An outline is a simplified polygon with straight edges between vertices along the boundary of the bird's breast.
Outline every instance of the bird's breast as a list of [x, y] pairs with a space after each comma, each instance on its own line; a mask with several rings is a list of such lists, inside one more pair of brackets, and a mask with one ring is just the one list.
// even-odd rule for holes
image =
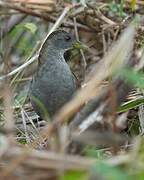
[[54, 64], [50, 63], [47, 63], [42, 65], [37, 74], [34, 78], [31, 88], [31, 94], [37, 98], [46, 108], [51, 113], [49, 114], [53, 114], [56, 111], [63, 105], [68, 101], [70, 100], [76, 89], [76, 85], [74, 77], [69, 67], [66, 63], [60, 62]]

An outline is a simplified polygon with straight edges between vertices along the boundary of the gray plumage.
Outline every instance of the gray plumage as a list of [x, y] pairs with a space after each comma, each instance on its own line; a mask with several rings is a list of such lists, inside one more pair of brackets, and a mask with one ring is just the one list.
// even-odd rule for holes
[[44, 43], [40, 51], [39, 58], [40, 65], [36, 74], [34, 77], [30, 86], [30, 97], [32, 105], [37, 114], [44, 118], [47, 116], [47, 112], [50, 116], [52, 116], [67, 102], [72, 98], [72, 96], [76, 90], [76, 80], [64, 58], [64, 53], [68, 50], [72, 48], [74, 43], [75, 43], [75, 39], [71, 34], [66, 32], [62, 30], [58, 30], [58, 31], [53, 32]]

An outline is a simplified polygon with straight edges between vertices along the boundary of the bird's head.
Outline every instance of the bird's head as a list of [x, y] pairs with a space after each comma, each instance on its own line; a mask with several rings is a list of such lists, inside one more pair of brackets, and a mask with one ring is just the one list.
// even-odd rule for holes
[[64, 51], [64, 52], [72, 48], [73, 48], [74, 44], [76, 43], [76, 39], [75, 38], [72, 34], [67, 32], [63, 30], [59, 30], [52, 32], [47, 39], [44, 44], [46, 44], [47, 48], [50, 47], [55, 49], [58, 50]]

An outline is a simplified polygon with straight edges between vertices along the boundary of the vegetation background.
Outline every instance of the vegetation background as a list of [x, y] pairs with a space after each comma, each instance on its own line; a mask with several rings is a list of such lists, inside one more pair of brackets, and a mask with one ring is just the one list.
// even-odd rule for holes
[[[144, 128], [144, 98], [143, 94], [144, 82], [144, 75], [143, 71], [144, 63], [144, 0], [101, 0], [97, 1], [93, 0], [0, 0], [0, 179], [57, 179], [66, 180], [103, 179], [108, 180], [135, 179], [144, 180], [144, 142], [143, 138]], [[78, 45], [70, 54], [66, 54], [70, 59], [68, 63], [81, 85], [73, 99], [68, 103], [54, 116], [53, 121], [46, 121], [38, 118], [31, 105], [28, 96], [29, 84], [38, 66], [37, 58], [40, 47], [44, 40], [50, 33], [59, 28], [75, 34], [77, 40], [82, 42], [84, 46]], [[71, 119], [71, 133], [69, 136], [69, 126], [66, 122]], [[89, 107], [89, 100], [94, 98], [93, 105]], [[85, 103], [85, 108], [80, 111]]]

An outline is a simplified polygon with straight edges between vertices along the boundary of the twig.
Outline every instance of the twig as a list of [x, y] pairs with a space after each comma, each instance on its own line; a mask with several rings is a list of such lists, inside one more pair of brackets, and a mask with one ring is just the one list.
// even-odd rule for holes
[[[0, 7], [1, 7], [9, 9], [13, 9], [22, 13], [27, 14], [41, 18], [47, 21], [53, 22], [53, 23], [57, 20], [54, 17], [49, 14], [50, 15], [47, 15], [43, 13], [41, 13], [37, 11], [31, 10], [33, 9], [23, 7], [18, 5], [4, 2], [0, 1]], [[78, 23], [78, 27], [83, 30], [86, 31], [90, 32], [93, 31], [86, 26], [82, 24]], [[69, 22], [65, 22], [61, 25], [65, 27], [71, 27], [69, 28], [73, 27], [73, 23]]]
[[[15, 74], [23, 69], [32, 63], [37, 59], [39, 55], [37, 54], [35, 55], [29, 60], [25, 63], [16, 69], [6, 75], [0, 77], [0, 80], [2, 80]], [[55, 23], [47, 35], [44, 41], [44, 43], [47, 38], [48, 38], [49, 34], [50, 34], [59, 27], [64, 19], [65, 15], [66, 16], [70, 9], [70, 7], [66, 7], [63, 11], [61, 15]]]
[[38, 58], [38, 54], [35, 55], [26, 62], [14, 70], [9, 73], [5, 75], [0, 77], [0, 80], [4, 80], [4, 79], [9, 77], [12, 76], [18, 72], [22, 70], [32, 63]]
[[[85, 77], [85, 73], [86, 67], [87, 66], [86, 59], [84, 53], [82, 49], [80, 49], [80, 51], [82, 58], [83, 74], [83, 77]], [[79, 37], [77, 25], [76, 17], [73, 17], [74, 24], [74, 28], [77, 41], [79, 41]], [[73, 5], [75, 5], [75, 1], [73, 0]]]
[[[17, 164], [15, 165], [19, 165], [19, 163], [23, 165], [28, 165], [28, 167], [33, 166], [31, 167], [38, 168], [43, 168], [47, 170], [50, 169], [69, 170], [89, 170], [91, 167], [92, 166], [97, 163], [95, 159], [83, 157], [70, 155], [63, 155], [63, 154], [46, 151], [30, 150], [23, 149], [18, 147], [13, 147], [4, 155], [8, 158], [22, 157], [17, 160]], [[123, 164], [128, 163], [131, 161], [131, 155], [126, 154], [124, 155], [119, 155], [109, 159], [103, 161], [106, 163], [113, 166], [119, 165]], [[17, 167], [15, 166], [11, 166], [11, 172]]]
[[53, 26], [47, 35], [44, 41], [45, 43], [45, 41], [51, 33], [57, 29], [61, 24], [64, 20], [65, 17], [71, 8], [68, 6], [67, 8], [66, 6], [62, 13]]

